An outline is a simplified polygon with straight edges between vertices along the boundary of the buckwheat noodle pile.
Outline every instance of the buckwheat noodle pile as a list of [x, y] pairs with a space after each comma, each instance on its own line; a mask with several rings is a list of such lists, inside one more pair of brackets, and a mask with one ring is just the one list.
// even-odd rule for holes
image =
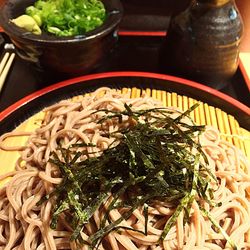
[[[5, 139], [12, 136], [19, 136], [24, 134], [13, 132], [3, 135], [0, 140], [0, 149], [8, 151], [20, 151], [21, 155], [16, 164], [16, 170], [2, 176], [0, 180], [11, 177], [9, 182], [0, 188], [0, 249], [26, 249], [48, 250], [61, 249], [79, 249], [75, 241], [69, 241], [72, 230], [65, 217], [60, 216], [56, 230], [50, 227], [53, 198], [37, 205], [41, 198], [48, 194], [61, 182], [62, 178], [56, 166], [49, 162], [51, 152], [56, 151], [60, 144], [67, 147], [80, 141], [87, 144], [92, 143], [97, 147], [85, 147], [91, 156], [98, 156], [98, 152], [107, 149], [114, 139], [105, 137], [105, 132], [116, 131], [120, 126], [128, 127], [130, 120], [121, 123], [108, 121], [105, 127], [96, 122], [104, 116], [102, 112], [92, 114], [94, 110], [106, 109], [119, 111], [124, 110], [124, 104], [132, 105], [132, 109], [139, 110], [160, 106], [161, 104], [143, 94], [141, 98], [130, 99], [128, 95], [123, 95], [113, 90], [106, 88], [102, 88], [76, 101], [64, 100], [45, 109], [46, 114], [41, 127], [30, 133], [24, 133], [28, 138], [27, 145], [20, 147], [8, 147]], [[209, 160], [209, 168], [218, 179], [218, 183], [211, 183], [214, 193], [214, 202], [222, 204], [219, 206], [212, 206], [204, 201], [204, 207], [224, 230], [239, 249], [250, 249], [250, 165], [246, 158], [236, 147], [221, 139], [218, 131], [211, 127], [206, 127], [205, 131], [200, 138], [200, 143]], [[225, 238], [201, 212], [197, 200], [193, 200], [190, 214], [190, 219], [188, 223], [184, 223], [184, 212], [180, 213], [176, 222], [162, 242], [158, 242], [164, 226], [176, 208], [170, 203], [158, 202], [148, 208], [148, 235], [136, 231], [126, 230], [112, 231], [104, 239], [97, 249], [130, 250], [190, 249], [203, 250], [232, 249]], [[102, 211], [96, 210], [90, 222], [84, 228], [80, 234], [84, 241], [97, 230], [107, 204], [103, 204]], [[142, 209], [137, 208], [129, 219], [121, 221], [122, 226], [143, 230], [146, 221]], [[121, 210], [113, 209], [110, 213], [110, 220], [117, 220], [121, 215]], [[87, 245], [82, 245], [80, 249], [89, 249]]]

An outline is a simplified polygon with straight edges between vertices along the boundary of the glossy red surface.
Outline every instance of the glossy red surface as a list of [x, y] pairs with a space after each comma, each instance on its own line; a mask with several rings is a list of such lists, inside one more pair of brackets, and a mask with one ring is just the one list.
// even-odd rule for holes
[[[78, 77], [60, 82], [47, 87], [43, 89], [37, 91], [23, 98], [7, 108], [0, 113], [0, 122], [23, 105], [28, 103], [35, 99], [55, 90], [66, 87], [66, 86], [75, 84], [75, 83], [98, 79], [106, 78], [127, 77], [138, 77], [158, 79], [175, 82], [180, 85], [184, 85], [194, 89], [202, 91], [201, 93], [205, 94], [207, 93], [211, 94], [217, 98], [226, 101], [228, 104], [233, 106], [246, 114], [250, 116], [250, 108], [240, 102], [229, 96], [221, 92], [201, 84], [188, 80], [177, 77], [166, 75], [153, 73], [143, 72], [109, 72], [105, 73], [102, 73], [89, 75]], [[201, 98], [202, 101], [202, 95]]]

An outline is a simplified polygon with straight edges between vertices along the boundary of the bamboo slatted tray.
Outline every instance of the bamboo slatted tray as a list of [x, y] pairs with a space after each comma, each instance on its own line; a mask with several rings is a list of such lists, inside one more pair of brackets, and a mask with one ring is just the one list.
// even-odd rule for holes
[[[163, 106], [170, 107], [176, 107], [182, 111], [186, 110], [194, 104], [199, 102], [200, 106], [191, 113], [191, 118], [199, 125], [210, 125], [218, 129], [221, 134], [221, 138], [231, 143], [241, 150], [248, 158], [250, 161], [250, 132], [240, 127], [238, 121], [233, 116], [228, 114], [222, 110], [213, 106], [208, 105], [208, 104], [184, 95], [180, 95], [174, 92], [170, 92], [147, 88], [142, 91], [146, 91], [147, 95], [159, 100], [163, 103]], [[11, 171], [15, 168], [15, 162], [19, 156], [19, 152], [6, 152], [0, 149], [0, 160], [1, 164], [0, 173], [1, 174]], [[44, 116], [44, 112], [41, 111], [31, 117], [16, 128], [16, 131], [27, 131], [25, 132], [34, 131], [38, 127], [39, 127]], [[20, 145], [24, 145], [28, 137], [12, 137], [5, 141], [6, 145], [11, 146]], [[118, 92], [126, 93], [131, 92], [130, 97], [133, 98], [140, 97], [142, 90], [135, 87], [133, 88], [123, 88]], [[72, 99], [73, 101], [79, 99], [76, 97]]]

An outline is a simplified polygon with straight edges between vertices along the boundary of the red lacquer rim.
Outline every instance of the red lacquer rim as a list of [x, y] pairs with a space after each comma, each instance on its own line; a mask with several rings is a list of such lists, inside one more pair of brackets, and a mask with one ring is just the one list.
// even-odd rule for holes
[[108, 72], [82, 76], [63, 81], [49, 86], [33, 93], [21, 99], [12, 105], [10, 106], [0, 113], [0, 122], [12, 113], [19, 109], [19, 108], [33, 100], [57, 89], [58, 89], [81, 82], [98, 79], [104, 78], [119, 77], [138, 77], [153, 78], [163, 80], [167, 80], [182, 84], [192, 88], [198, 89], [211, 94], [221, 99], [234, 106], [248, 115], [250, 115], [250, 108], [240, 102], [229, 96], [216, 90], [198, 83], [188, 80], [173, 76], [146, 72], [123, 71], [121, 72]]
[[137, 30], [139, 31], [129, 30], [119, 30], [118, 33], [119, 36], [146, 36], [163, 37], [167, 35], [167, 32], [165, 31], [143, 31]]

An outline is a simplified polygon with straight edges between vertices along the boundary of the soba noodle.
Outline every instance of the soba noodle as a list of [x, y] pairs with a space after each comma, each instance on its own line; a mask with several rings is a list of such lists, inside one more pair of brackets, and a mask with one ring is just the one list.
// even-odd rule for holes
[[[161, 106], [158, 102], [144, 95], [140, 98], [131, 99], [127, 96], [106, 88], [102, 88], [77, 101], [65, 100], [45, 109], [46, 114], [42, 126], [34, 131], [24, 135], [29, 135], [27, 145], [20, 147], [8, 147], [4, 141], [7, 137], [21, 135], [15, 132], [7, 133], [1, 137], [0, 146], [2, 150], [12, 151], [21, 150], [21, 155], [16, 164], [16, 170], [1, 176], [0, 180], [11, 177], [10, 181], [0, 189], [0, 249], [10, 250], [25, 249], [49, 250], [62, 249], [79, 249], [77, 242], [69, 240], [72, 230], [65, 217], [60, 216], [56, 230], [51, 229], [50, 224], [53, 199], [47, 200], [40, 205], [36, 204], [42, 197], [51, 192], [62, 179], [57, 168], [48, 161], [52, 151], [57, 150], [59, 141], [65, 148], [79, 141], [87, 143], [93, 143], [97, 148], [87, 147], [88, 153], [97, 156], [97, 151], [106, 149], [114, 140], [105, 137], [104, 132], [116, 131], [120, 126], [129, 126], [129, 120], [125, 121], [121, 124], [109, 121], [103, 126], [96, 122], [105, 114], [101, 112], [93, 114], [93, 111], [103, 109], [122, 111], [125, 103], [132, 105], [134, 110], [138, 110]], [[250, 165], [246, 158], [236, 147], [221, 139], [218, 131], [211, 127], [207, 127], [200, 139], [201, 145], [209, 160], [209, 167], [217, 178], [219, 185], [211, 183], [214, 189], [214, 200], [222, 206], [212, 206], [205, 202], [204, 207], [226, 232], [239, 249], [250, 249]], [[231, 249], [224, 237], [202, 213], [196, 199], [192, 205], [189, 223], [184, 223], [184, 215], [182, 211], [176, 222], [162, 243], [158, 242], [164, 226], [175, 210], [173, 204], [161, 202], [157, 202], [149, 207], [148, 234], [144, 235], [137, 231], [125, 230], [113, 231], [104, 238], [98, 249], [109, 249], [146, 250], [175, 249], [210, 250]], [[81, 236], [85, 241], [100, 227], [101, 219], [112, 197], [110, 197], [100, 210], [95, 211], [93, 217], [81, 232]], [[143, 230], [145, 223], [145, 219], [142, 209], [137, 208], [129, 219], [121, 221], [122, 226]], [[115, 221], [121, 216], [121, 211], [113, 208], [110, 212], [110, 220]], [[81, 249], [88, 249], [87, 245], [82, 245]]]

